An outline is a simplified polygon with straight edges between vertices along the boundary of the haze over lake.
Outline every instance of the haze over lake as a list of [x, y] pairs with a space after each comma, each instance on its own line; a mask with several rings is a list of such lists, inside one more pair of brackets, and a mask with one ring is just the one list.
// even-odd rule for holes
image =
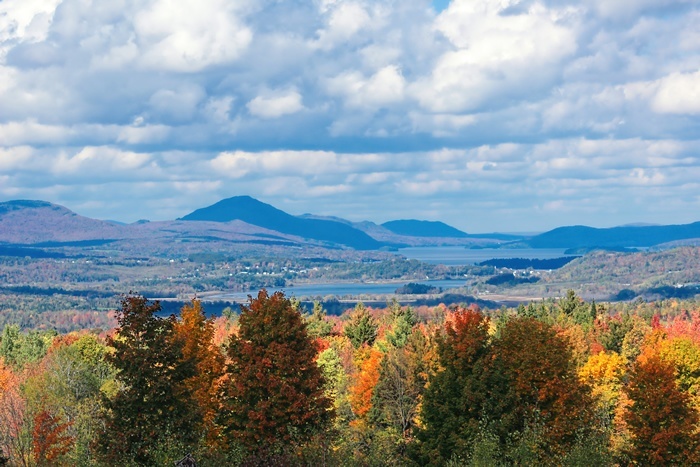
[[399, 253], [410, 259], [414, 259], [433, 264], [456, 265], [465, 265], [476, 264], [491, 259], [498, 258], [549, 259], [575, 255], [565, 254], [565, 249], [561, 248], [553, 249], [469, 249], [459, 246], [447, 246], [443, 247], [413, 247], [400, 249]]

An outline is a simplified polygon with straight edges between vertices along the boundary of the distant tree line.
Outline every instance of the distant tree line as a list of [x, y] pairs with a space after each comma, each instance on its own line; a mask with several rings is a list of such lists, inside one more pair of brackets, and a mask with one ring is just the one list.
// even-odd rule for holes
[[558, 258], [544, 259], [518, 258], [496, 258], [477, 263], [481, 266], [492, 266], [498, 268], [505, 268], [523, 270], [525, 269], [548, 270], [558, 269], [580, 257], [576, 256], [567, 256]]

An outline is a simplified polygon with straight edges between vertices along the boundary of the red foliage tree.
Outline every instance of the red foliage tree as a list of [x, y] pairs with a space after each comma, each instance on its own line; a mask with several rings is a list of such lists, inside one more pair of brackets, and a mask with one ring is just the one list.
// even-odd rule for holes
[[227, 367], [228, 381], [222, 389], [222, 409], [219, 420], [223, 428], [224, 438], [231, 444], [240, 443], [257, 456], [264, 455], [279, 444], [288, 445], [311, 434], [326, 423], [331, 417], [331, 401], [324, 395], [322, 374], [315, 362], [316, 348], [306, 331], [306, 326], [300, 314], [286, 297], [280, 291], [270, 296], [263, 288], [255, 299], [251, 298], [248, 306], [243, 306], [239, 321], [239, 333], [232, 337], [228, 349], [229, 361]]
[[501, 332], [501, 336], [493, 344], [487, 370], [490, 396], [485, 414], [490, 420], [496, 420], [495, 426], [504, 441], [510, 435], [528, 429], [528, 425], [534, 423], [540, 425], [542, 440], [545, 452], [539, 453], [546, 457], [562, 454], [576, 441], [576, 435], [590, 423], [592, 415], [592, 402], [589, 388], [582, 383], [577, 376], [571, 350], [567, 342], [550, 326], [533, 318], [521, 317], [507, 321]]
[[698, 414], [691, 406], [688, 394], [679, 390], [675, 380], [673, 364], [662, 360], [656, 353], [649, 355], [641, 355], [631, 373], [629, 382], [625, 389], [631, 403], [623, 417], [630, 430], [632, 447], [629, 451], [630, 458], [638, 465], [696, 465], [700, 460], [697, 450], [700, 445], [700, 439], [697, 434]]
[[69, 452], [72, 447], [75, 438], [65, 433], [71, 426], [73, 422], [64, 422], [60, 416], [53, 414], [46, 410], [42, 410], [35, 415], [32, 436], [32, 449], [34, 458], [38, 466], [45, 466], [60, 465], [59, 461], [62, 456]]

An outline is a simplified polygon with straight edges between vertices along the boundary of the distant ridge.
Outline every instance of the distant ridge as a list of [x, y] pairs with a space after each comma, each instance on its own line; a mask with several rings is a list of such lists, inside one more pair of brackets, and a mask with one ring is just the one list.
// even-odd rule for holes
[[203, 221], [226, 222], [238, 220], [257, 226], [291, 235], [338, 244], [361, 250], [371, 250], [380, 248], [384, 245], [365, 233], [346, 224], [336, 221], [299, 217], [291, 215], [270, 205], [248, 196], [238, 196], [226, 199], [204, 208], [198, 209], [180, 219], [184, 221]]
[[467, 238], [468, 234], [444, 223], [439, 221], [428, 221], [409, 219], [411, 220], [398, 220], [386, 222], [380, 225], [398, 235], [402, 235], [420, 237], [432, 237], [455, 238]]
[[99, 240], [120, 238], [124, 236], [124, 227], [108, 222], [84, 217], [62, 206], [43, 201], [33, 200], [15, 200], [0, 203], [0, 242], [23, 244], [29, 244], [41, 242]]
[[531, 238], [527, 242], [532, 248], [582, 248], [605, 247], [649, 247], [675, 241], [696, 238], [700, 238], [700, 221], [691, 224], [658, 226], [634, 226], [605, 228], [601, 229], [584, 226], [573, 226], [557, 228]]

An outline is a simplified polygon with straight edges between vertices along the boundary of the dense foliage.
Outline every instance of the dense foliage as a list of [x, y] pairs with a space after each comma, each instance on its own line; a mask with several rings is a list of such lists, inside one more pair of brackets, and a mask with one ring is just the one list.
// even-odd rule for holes
[[360, 305], [341, 316], [329, 316], [318, 302], [311, 313], [303, 315], [295, 301], [262, 291], [237, 313], [228, 309], [221, 318], [206, 318], [201, 301], [195, 300], [182, 307], [179, 316], [160, 317], [161, 305], [136, 294], [124, 297], [116, 316], [117, 327], [108, 333], [83, 331], [60, 334], [54, 331], [24, 331], [17, 325], [6, 325], [0, 334], [0, 465], [171, 465], [189, 453], [203, 465], [559, 465], [697, 465], [700, 442], [700, 306], [695, 302], [668, 301], [609, 304], [585, 302], [570, 291], [563, 298], [485, 312], [476, 307], [402, 306], [395, 301], [382, 308]]

